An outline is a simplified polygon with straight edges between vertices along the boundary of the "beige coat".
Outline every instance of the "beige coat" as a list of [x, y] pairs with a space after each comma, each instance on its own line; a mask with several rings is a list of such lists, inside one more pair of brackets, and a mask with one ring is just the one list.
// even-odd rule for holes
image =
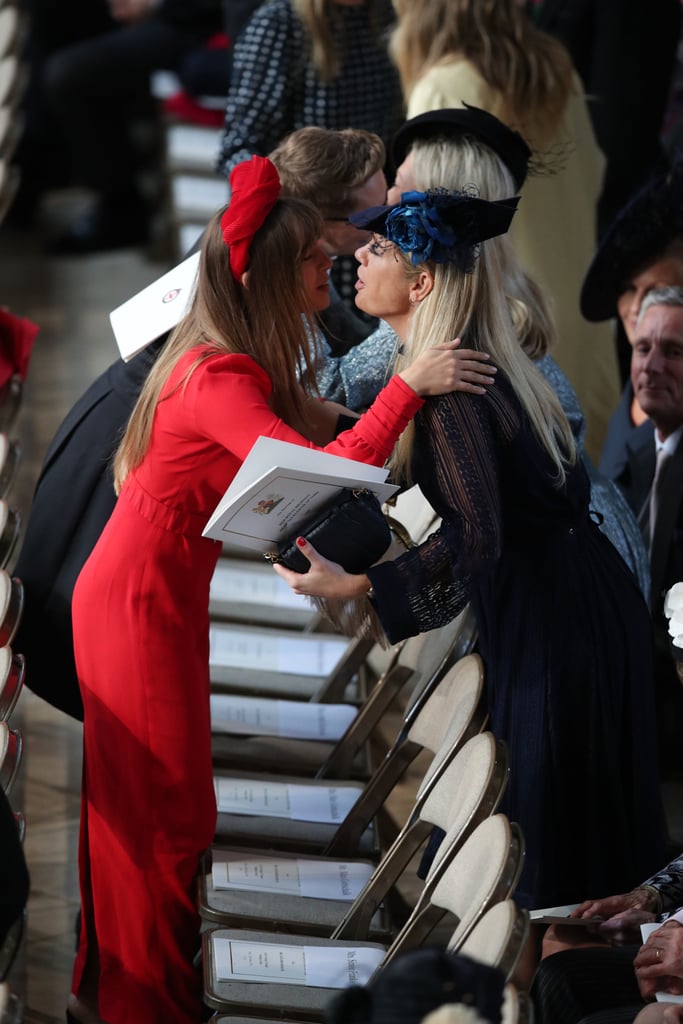
[[[579, 290], [596, 245], [596, 206], [601, 187], [605, 160], [595, 141], [580, 83], [576, 76], [574, 93], [569, 101], [563, 123], [548, 141], [536, 146], [531, 132], [516, 124], [534, 148], [561, 155], [563, 167], [555, 174], [530, 175], [521, 191], [522, 199], [511, 229], [511, 237], [524, 268], [552, 300], [558, 331], [558, 343], [553, 355], [570, 380], [580, 400], [587, 422], [586, 451], [596, 461], [604, 440], [608, 419], [619, 398], [619, 381], [613, 323], [591, 324], [580, 315]], [[506, 121], [504, 97], [486, 83], [470, 62], [463, 58], [431, 69], [417, 84], [408, 99], [408, 118], [430, 110], [472, 103]]]

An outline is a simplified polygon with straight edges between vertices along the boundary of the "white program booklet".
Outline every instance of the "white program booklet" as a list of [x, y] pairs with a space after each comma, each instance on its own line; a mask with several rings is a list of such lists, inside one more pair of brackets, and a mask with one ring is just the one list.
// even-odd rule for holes
[[218, 890], [229, 890], [254, 891], [301, 897], [352, 902], [365, 886], [372, 874], [373, 866], [367, 861], [355, 862], [335, 861], [323, 859], [315, 860], [283, 855], [271, 856], [267, 854], [245, 854], [238, 851], [223, 852], [213, 851], [212, 877], [213, 887]]
[[312, 610], [307, 598], [297, 594], [265, 564], [261, 565], [240, 567], [235, 560], [219, 559], [211, 581], [210, 595], [212, 601], [229, 603], [229, 602], [260, 606], [267, 605], [279, 609]]
[[343, 821], [364, 790], [359, 786], [319, 786], [260, 781], [256, 779], [218, 776], [214, 780], [218, 812], [223, 813], [275, 817], [292, 820], [329, 824], [336, 824]]
[[297, 946], [278, 943], [236, 941], [215, 936], [212, 940], [217, 979], [221, 981], [245, 981], [305, 985], [314, 987], [344, 988], [350, 985], [363, 985], [367, 983], [384, 958], [384, 950], [374, 947], [355, 946], [351, 947]]
[[189, 308], [194, 292], [200, 253], [196, 252], [111, 312], [110, 321], [121, 356], [127, 362], [158, 337], [178, 324]]
[[397, 491], [397, 486], [385, 483], [388, 470], [271, 438], [259, 437], [203, 530], [204, 536], [262, 553], [272, 550], [295, 531], [297, 526], [320, 509], [345, 487], [363, 487], [374, 492], [382, 503]]
[[210, 694], [211, 728], [213, 733], [269, 735], [286, 738], [331, 742], [339, 739], [357, 715], [357, 708], [347, 704], [335, 704], [282, 700], [224, 694]]
[[[678, 995], [662, 991], [657, 991], [655, 997], [658, 1002], [666, 1002], [670, 1003], [683, 1004], [683, 995]], [[662, 926], [662, 922], [652, 922], [640, 925], [641, 936], [644, 942], [648, 939], [651, 934]]]
[[330, 634], [284, 634], [250, 631], [215, 623], [210, 628], [210, 667], [216, 668], [278, 673], [302, 676], [327, 678], [337, 666], [348, 650], [349, 642], [348, 638]]

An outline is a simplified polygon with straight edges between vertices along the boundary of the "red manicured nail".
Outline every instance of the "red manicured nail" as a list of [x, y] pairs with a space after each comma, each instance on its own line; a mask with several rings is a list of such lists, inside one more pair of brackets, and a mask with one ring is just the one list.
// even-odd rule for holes
[[304, 538], [302, 537], [298, 537], [296, 541], [297, 545], [301, 547], [303, 547], [306, 543]]

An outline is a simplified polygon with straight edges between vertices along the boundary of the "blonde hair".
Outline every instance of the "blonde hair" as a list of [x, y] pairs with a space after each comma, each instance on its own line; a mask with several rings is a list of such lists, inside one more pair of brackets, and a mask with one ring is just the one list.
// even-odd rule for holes
[[309, 126], [294, 131], [283, 140], [269, 156], [279, 172], [283, 194], [309, 199], [327, 216], [345, 216], [351, 212], [352, 192], [384, 168], [386, 157], [384, 142], [376, 134], [360, 129], [351, 128], [335, 130]]
[[[464, 346], [487, 352], [509, 380], [530, 422], [533, 431], [555, 466], [555, 481], [558, 487], [565, 481], [565, 465], [576, 462], [576, 450], [571, 430], [555, 392], [520, 347], [504, 292], [501, 274], [501, 239], [495, 238], [481, 243], [477, 263], [472, 273], [464, 274], [451, 264], [423, 264], [413, 268], [409, 256], [396, 249], [395, 253], [403, 262], [408, 280], [426, 268], [434, 276], [434, 286], [431, 292], [416, 308], [396, 368], [397, 373], [428, 347], [459, 336]], [[415, 428], [411, 422], [402, 434], [392, 456], [392, 467], [401, 477], [409, 479]]]
[[[412, 147], [414, 177], [420, 189], [443, 187], [450, 189], [461, 189], [474, 183], [481, 198], [488, 200], [498, 200], [514, 195], [515, 187], [511, 173], [499, 156], [487, 145], [474, 136], [468, 135], [456, 137], [444, 135], [427, 139], [417, 139]], [[550, 308], [540, 288], [523, 270], [509, 236], [505, 235], [498, 238], [499, 260], [503, 286], [514, 328], [522, 348], [532, 360], [538, 360], [547, 354], [556, 341], [556, 328]]]
[[[340, 73], [346, 55], [340, 52], [335, 31], [335, 7], [334, 0], [291, 0], [293, 9], [298, 16], [305, 30], [310, 48], [313, 65], [320, 82], [331, 83]], [[373, 0], [364, 0], [372, 16]]]
[[462, 56], [472, 64], [488, 85], [499, 93], [505, 106], [504, 120], [516, 126], [527, 138], [536, 142], [552, 133], [561, 119], [573, 87], [573, 66], [568, 52], [558, 40], [536, 28], [517, 0], [393, 0], [399, 21], [390, 41], [390, 50], [400, 75], [404, 94], [407, 98], [417, 82], [432, 67], [450, 62], [455, 56]]
[[315, 369], [305, 325], [312, 330], [315, 317], [301, 284], [300, 265], [307, 252], [320, 236], [323, 224], [316, 208], [305, 200], [291, 198], [279, 200], [251, 242], [247, 287], [233, 279], [229, 263], [229, 248], [223, 240], [220, 220], [227, 206], [218, 211], [210, 221], [203, 238], [196, 290], [191, 308], [172, 333], [148, 377], [132, 413], [114, 460], [114, 478], [117, 494], [128, 473], [141, 463], [149, 446], [156, 406], [170, 395], [161, 395], [180, 358], [197, 346], [197, 357], [176, 389], [184, 384], [199, 363], [213, 354], [248, 354], [267, 372], [273, 386], [271, 403], [275, 413], [288, 422], [305, 422], [304, 395], [298, 386], [299, 378], [306, 388], [314, 389]]

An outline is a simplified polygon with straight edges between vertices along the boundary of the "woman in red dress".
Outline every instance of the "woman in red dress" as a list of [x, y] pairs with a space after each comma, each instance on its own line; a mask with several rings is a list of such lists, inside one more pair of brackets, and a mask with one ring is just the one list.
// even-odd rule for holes
[[74, 647], [84, 707], [84, 767], [80, 856], [82, 928], [69, 1006], [70, 1017], [87, 1024], [100, 1018], [111, 1024], [198, 1024], [201, 1014], [200, 977], [192, 963], [199, 944], [194, 882], [201, 854], [213, 840], [216, 815], [210, 747], [208, 589], [221, 544], [201, 537], [204, 525], [258, 436], [264, 435], [325, 450], [375, 465], [383, 465], [405, 425], [423, 403], [422, 396], [452, 390], [459, 376], [453, 343], [432, 351], [393, 379], [355, 426], [333, 439], [340, 408], [309, 397], [299, 383], [302, 365], [310, 372], [305, 320], [327, 305], [330, 262], [318, 243], [322, 225], [313, 207], [305, 201], [279, 198], [279, 179], [271, 162], [256, 156], [233, 170], [231, 206], [216, 215], [207, 229], [194, 303], [153, 369], [133, 413], [114, 465], [119, 496], [115, 511], [77, 581], [73, 601]]

